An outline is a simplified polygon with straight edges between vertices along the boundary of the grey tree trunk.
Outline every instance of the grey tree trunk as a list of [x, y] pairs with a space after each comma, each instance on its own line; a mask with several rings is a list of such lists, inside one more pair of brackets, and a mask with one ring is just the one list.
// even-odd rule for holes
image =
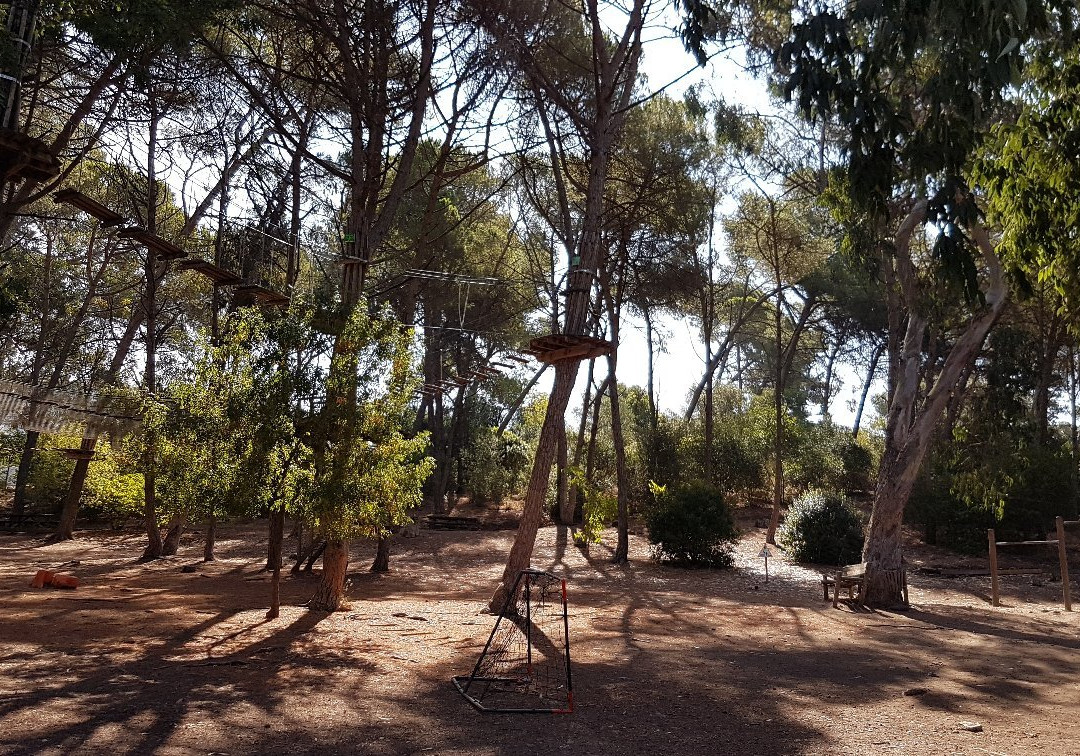
[[940, 370], [920, 404], [920, 364], [926, 321], [919, 313], [921, 302], [917, 273], [910, 255], [910, 238], [925, 219], [926, 203], [918, 202], [896, 234], [897, 275], [907, 318], [902, 351], [898, 356], [895, 388], [890, 403], [886, 427], [885, 446], [876, 489], [872, 514], [863, 551], [866, 570], [864, 600], [870, 606], [892, 606], [902, 601], [898, 577], [902, 568], [902, 526], [904, 509], [937, 426], [964, 372], [978, 354], [988, 333], [998, 318], [1007, 301], [1008, 283], [987, 233], [980, 225], [967, 229], [981, 253], [985, 278], [983, 288], [985, 307], [975, 315], [956, 339]]

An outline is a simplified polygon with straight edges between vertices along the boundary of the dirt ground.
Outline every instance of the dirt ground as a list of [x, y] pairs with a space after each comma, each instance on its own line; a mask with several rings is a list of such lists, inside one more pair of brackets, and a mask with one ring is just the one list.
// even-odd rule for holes
[[[1080, 612], [1063, 612], [1059, 584], [1028, 576], [1006, 578], [1001, 609], [989, 607], [989, 578], [928, 576], [919, 567], [964, 565], [957, 557], [923, 548], [909, 551], [912, 608], [905, 612], [836, 611], [822, 600], [819, 573], [773, 558], [764, 583], [761, 530], [750, 528], [739, 546], [736, 570], [689, 571], [655, 565], [642, 538], [633, 538], [629, 566], [611, 566], [611, 537], [585, 555], [547, 526], [539, 536], [533, 564], [568, 578], [575, 707], [572, 715], [500, 715], [475, 712], [454, 690], [449, 677], [470, 671], [494, 621], [483, 609], [502, 567], [514, 531], [431, 531], [395, 543], [390, 574], [366, 573], [374, 549], [354, 544], [349, 610], [329, 615], [304, 610], [318, 575], [284, 579], [282, 617], [264, 621], [270, 588], [265, 562], [265, 522], [223, 528], [216, 563], [183, 573], [202, 553], [193, 533], [178, 557], [137, 565], [143, 538], [136, 532], [83, 531], [77, 541], [48, 546], [28, 535], [0, 535], [0, 752], [23, 754], [559, 754], [1080, 754]], [[76, 591], [32, 590], [27, 585], [37, 568], [53, 568], [78, 560], [66, 570], [84, 581]], [[967, 732], [961, 723], [977, 723], [983, 731]]]

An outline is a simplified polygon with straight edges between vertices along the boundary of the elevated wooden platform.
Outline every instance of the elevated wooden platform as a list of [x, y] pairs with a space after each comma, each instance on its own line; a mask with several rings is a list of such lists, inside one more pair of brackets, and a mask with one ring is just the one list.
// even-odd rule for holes
[[59, 175], [61, 169], [60, 162], [43, 141], [15, 130], [3, 129], [0, 133], [0, 174], [4, 179], [15, 178], [28, 179], [38, 182], [45, 182]]
[[129, 227], [116, 232], [119, 238], [131, 239], [143, 245], [153, 252], [158, 260], [172, 260], [187, 257], [188, 253], [178, 246], [162, 238], [143, 229], [135, 227]]
[[529, 347], [523, 351], [532, 355], [541, 362], [551, 364], [568, 360], [581, 360], [604, 356], [610, 353], [612, 349], [612, 343], [605, 340], [587, 336], [560, 334], [554, 334], [536, 338], [530, 341]]
[[176, 267], [181, 270], [192, 270], [205, 276], [216, 284], [228, 286], [242, 284], [244, 279], [237, 274], [227, 269], [204, 260], [192, 258], [180, 261]]
[[249, 306], [255, 304], [259, 304], [271, 306], [287, 306], [290, 302], [289, 297], [267, 288], [252, 284], [245, 284], [237, 287], [234, 296], [234, 303], [238, 306]]
[[124, 216], [75, 189], [68, 188], [56, 192], [53, 196], [54, 202], [68, 204], [99, 220], [104, 227], [114, 227], [122, 224], [127, 220]]

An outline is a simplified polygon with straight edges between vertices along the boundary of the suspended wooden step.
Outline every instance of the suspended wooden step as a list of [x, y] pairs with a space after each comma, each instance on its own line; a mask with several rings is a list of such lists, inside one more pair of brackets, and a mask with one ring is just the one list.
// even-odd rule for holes
[[130, 227], [119, 230], [116, 235], [120, 238], [131, 239], [143, 245], [153, 252], [158, 260], [172, 260], [187, 257], [188, 253], [178, 246], [162, 238], [143, 229], [135, 227]]
[[45, 182], [60, 174], [61, 167], [59, 161], [43, 141], [15, 130], [5, 129], [0, 131], [0, 174], [4, 179], [19, 178], [28, 179], [39, 182]]
[[177, 268], [181, 270], [193, 270], [207, 277], [215, 284], [229, 286], [242, 284], [244, 279], [235, 273], [222, 267], [201, 259], [188, 259], [178, 263]]
[[92, 460], [95, 456], [93, 451], [85, 450], [78, 448], [57, 448], [52, 451], [60, 452], [65, 458], [76, 460]]
[[602, 339], [581, 335], [553, 334], [532, 339], [528, 349], [522, 350], [533, 355], [540, 362], [550, 364], [568, 360], [579, 360], [595, 358], [609, 354], [612, 348], [612, 344]]
[[56, 192], [53, 196], [54, 202], [68, 204], [99, 220], [104, 227], [114, 227], [122, 224], [127, 220], [124, 216], [75, 189], [69, 188]]
[[247, 284], [236, 287], [234, 297], [234, 304], [238, 306], [247, 306], [258, 304], [273, 306], [287, 306], [290, 301], [287, 296], [261, 286], [252, 284]]

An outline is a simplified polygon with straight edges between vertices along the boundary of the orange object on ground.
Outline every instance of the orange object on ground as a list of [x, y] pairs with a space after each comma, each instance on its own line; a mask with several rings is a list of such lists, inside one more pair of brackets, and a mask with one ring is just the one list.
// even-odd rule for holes
[[50, 585], [55, 588], [74, 589], [79, 586], [79, 581], [75, 576], [69, 575], [54, 574]]
[[79, 585], [79, 581], [75, 576], [59, 574], [48, 570], [39, 570], [30, 584], [32, 588], [40, 588], [49, 587], [71, 589], [76, 589]]

